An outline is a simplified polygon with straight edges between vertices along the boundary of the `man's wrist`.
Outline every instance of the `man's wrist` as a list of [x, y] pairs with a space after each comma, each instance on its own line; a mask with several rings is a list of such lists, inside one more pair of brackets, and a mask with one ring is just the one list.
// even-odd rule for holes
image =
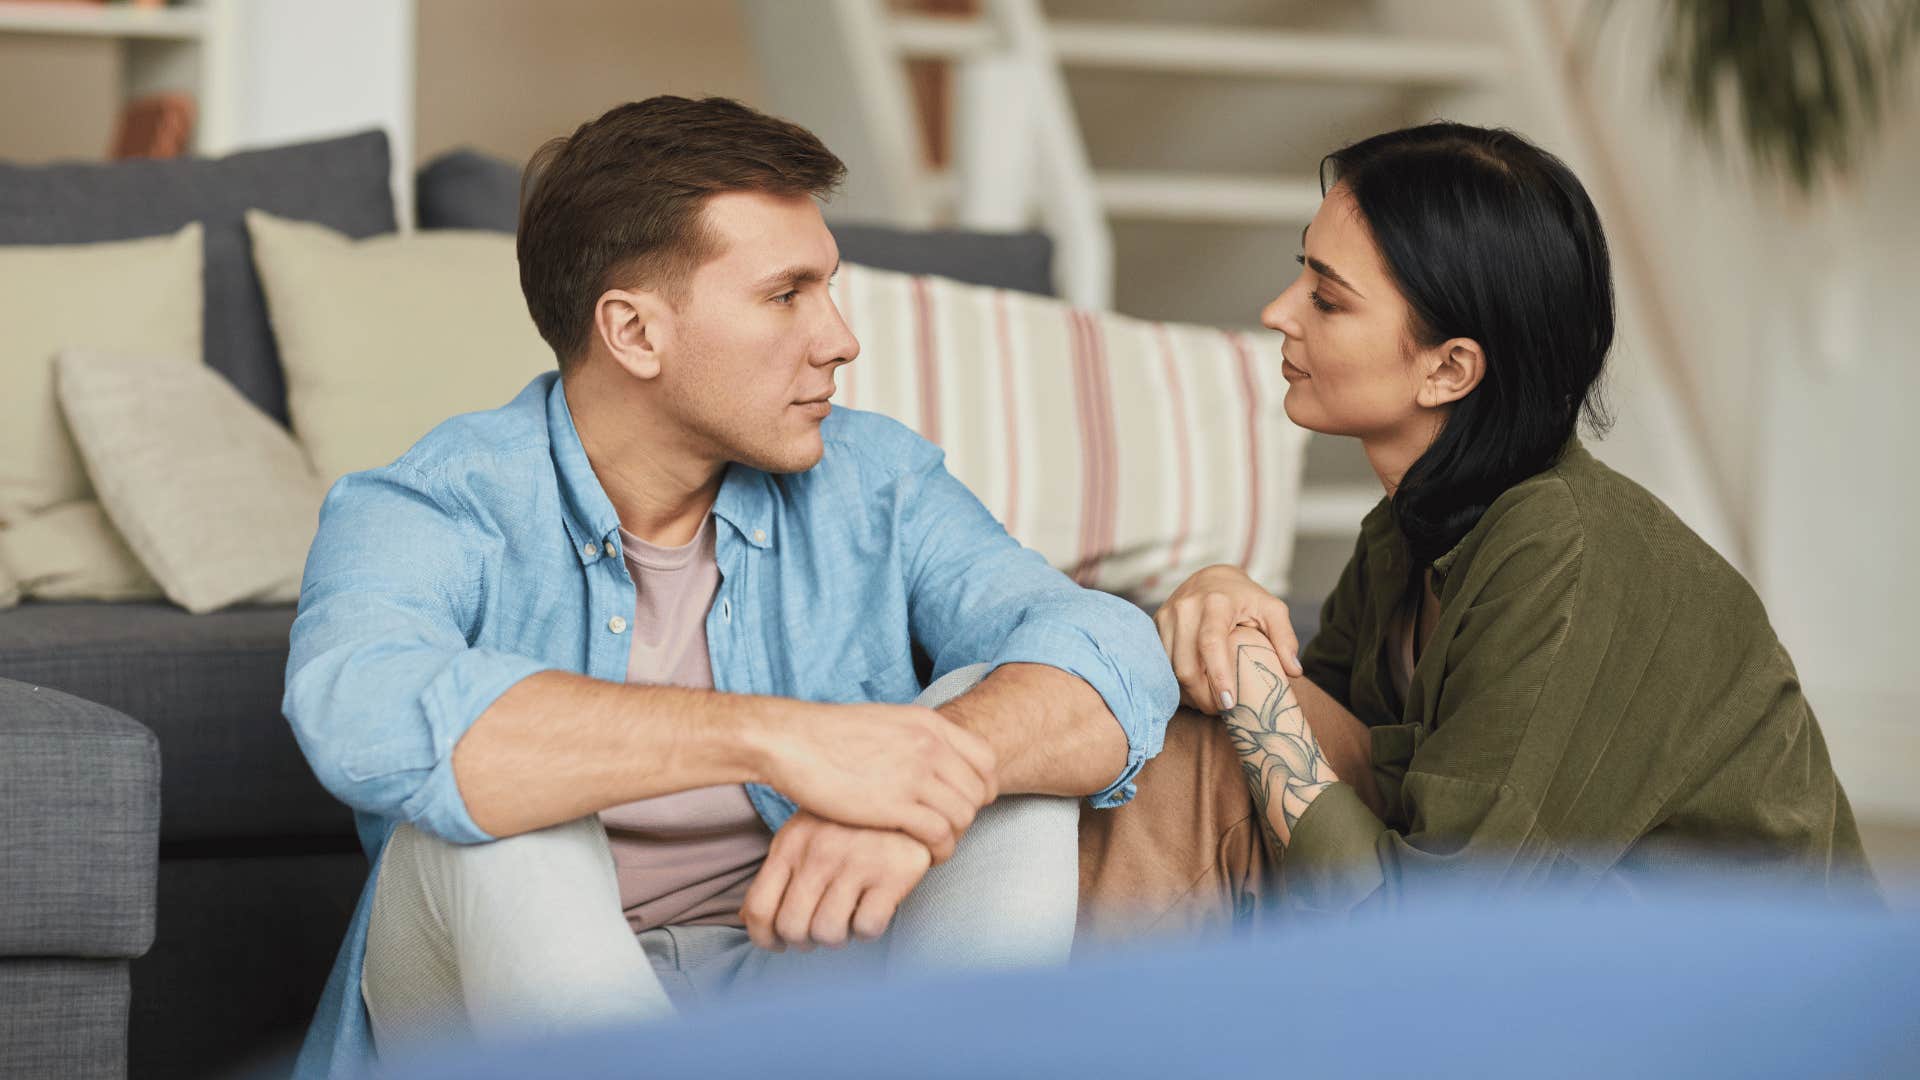
[[722, 750], [728, 772], [740, 774], [746, 783], [772, 784], [784, 751], [783, 736], [790, 734], [792, 725], [783, 722], [775, 699], [754, 695], [742, 695], [730, 702], [722, 714]]

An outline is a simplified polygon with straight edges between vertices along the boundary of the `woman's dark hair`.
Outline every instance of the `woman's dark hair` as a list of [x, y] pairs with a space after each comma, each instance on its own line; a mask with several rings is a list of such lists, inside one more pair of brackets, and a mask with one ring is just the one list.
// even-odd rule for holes
[[1584, 412], [1597, 433], [1610, 424], [1596, 388], [1615, 332], [1608, 249], [1597, 213], [1583, 186], [1562, 161], [1510, 131], [1438, 122], [1373, 136], [1330, 154], [1320, 164], [1323, 191], [1337, 182], [1350, 191], [1390, 272], [1412, 309], [1410, 337], [1424, 348], [1461, 336], [1481, 344], [1487, 368], [1478, 387], [1454, 405], [1439, 436], [1403, 477], [1392, 499], [1392, 511], [1420, 570], [1458, 543], [1504, 490], [1554, 464]]

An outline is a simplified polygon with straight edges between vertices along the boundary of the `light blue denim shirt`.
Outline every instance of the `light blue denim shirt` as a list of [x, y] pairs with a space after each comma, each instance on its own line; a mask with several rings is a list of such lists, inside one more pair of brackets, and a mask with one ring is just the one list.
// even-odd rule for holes
[[[625, 678], [636, 589], [619, 551], [619, 521], [582, 448], [557, 372], [548, 372], [501, 408], [449, 419], [389, 466], [342, 477], [324, 500], [293, 626], [283, 709], [318, 779], [355, 812], [360, 839], [374, 867], [392, 830], [401, 822], [461, 844], [491, 840], [469, 815], [452, 771], [453, 747], [479, 715], [510, 686], [540, 670], [559, 669], [621, 683]], [[714, 505], [721, 584], [705, 625], [716, 689], [829, 702], [910, 702], [919, 692], [912, 646], [931, 658], [933, 678], [968, 664], [1040, 663], [1073, 673], [1098, 690], [1128, 737], [1128, 763], [1093, 806], [1116, 806], [1133, 795], [1133, 776], [1158, 750], [1179, 693], [1150, 619], [1126, 600], [1080, 588], [1016, 542], [946, 467], [939, 449], [886, 417], [836, 408], [823, 425], [824, 459], [805, 474], [778, 475], [732, 466]], [[371, 1061], [371, 1039], [359, 985], [373, 890], [371, 873], [299, 1060], [298, 1076], [359, 1075]], [[795, 807], [776, 791], [751, 785], [748, 795], [770, 828], [778, 829]]]

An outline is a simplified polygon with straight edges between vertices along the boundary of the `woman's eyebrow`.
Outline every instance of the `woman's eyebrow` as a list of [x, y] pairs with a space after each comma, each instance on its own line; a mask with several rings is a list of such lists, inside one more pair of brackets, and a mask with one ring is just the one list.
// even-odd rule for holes
[[1363, 294], [1329, 265], [1311, 255], [1303, 257], [1306, 264], [1319, 275], [1338, 284], [1351, 292], [1357, 297], [1365, 299]]
[[1308, 233], [1311, 227], [1310, 222], [1302, 231], [1301, 245], [1303, 253], [1302, 261], [1317, 274], [1336, 283], [1354, 294], [1357, 298], [1366, 299], [1365, 295], [1356, 288], [1329, 265], [1313, 256], [1304, 254]]

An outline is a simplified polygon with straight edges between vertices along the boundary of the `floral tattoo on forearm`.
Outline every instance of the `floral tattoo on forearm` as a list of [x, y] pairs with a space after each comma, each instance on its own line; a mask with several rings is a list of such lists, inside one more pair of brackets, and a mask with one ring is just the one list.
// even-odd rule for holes
[[1222, 715], [1238, 754], [1268, 842], [1277, 854], [1291, 840], [1292, 830], [1313, 800], [1339, 779], [1316, 741], [1289, 683], [1279, 672], [1278, 658], [1271, 650], [1251, 644], [1236, 647], [1234, 707]]

